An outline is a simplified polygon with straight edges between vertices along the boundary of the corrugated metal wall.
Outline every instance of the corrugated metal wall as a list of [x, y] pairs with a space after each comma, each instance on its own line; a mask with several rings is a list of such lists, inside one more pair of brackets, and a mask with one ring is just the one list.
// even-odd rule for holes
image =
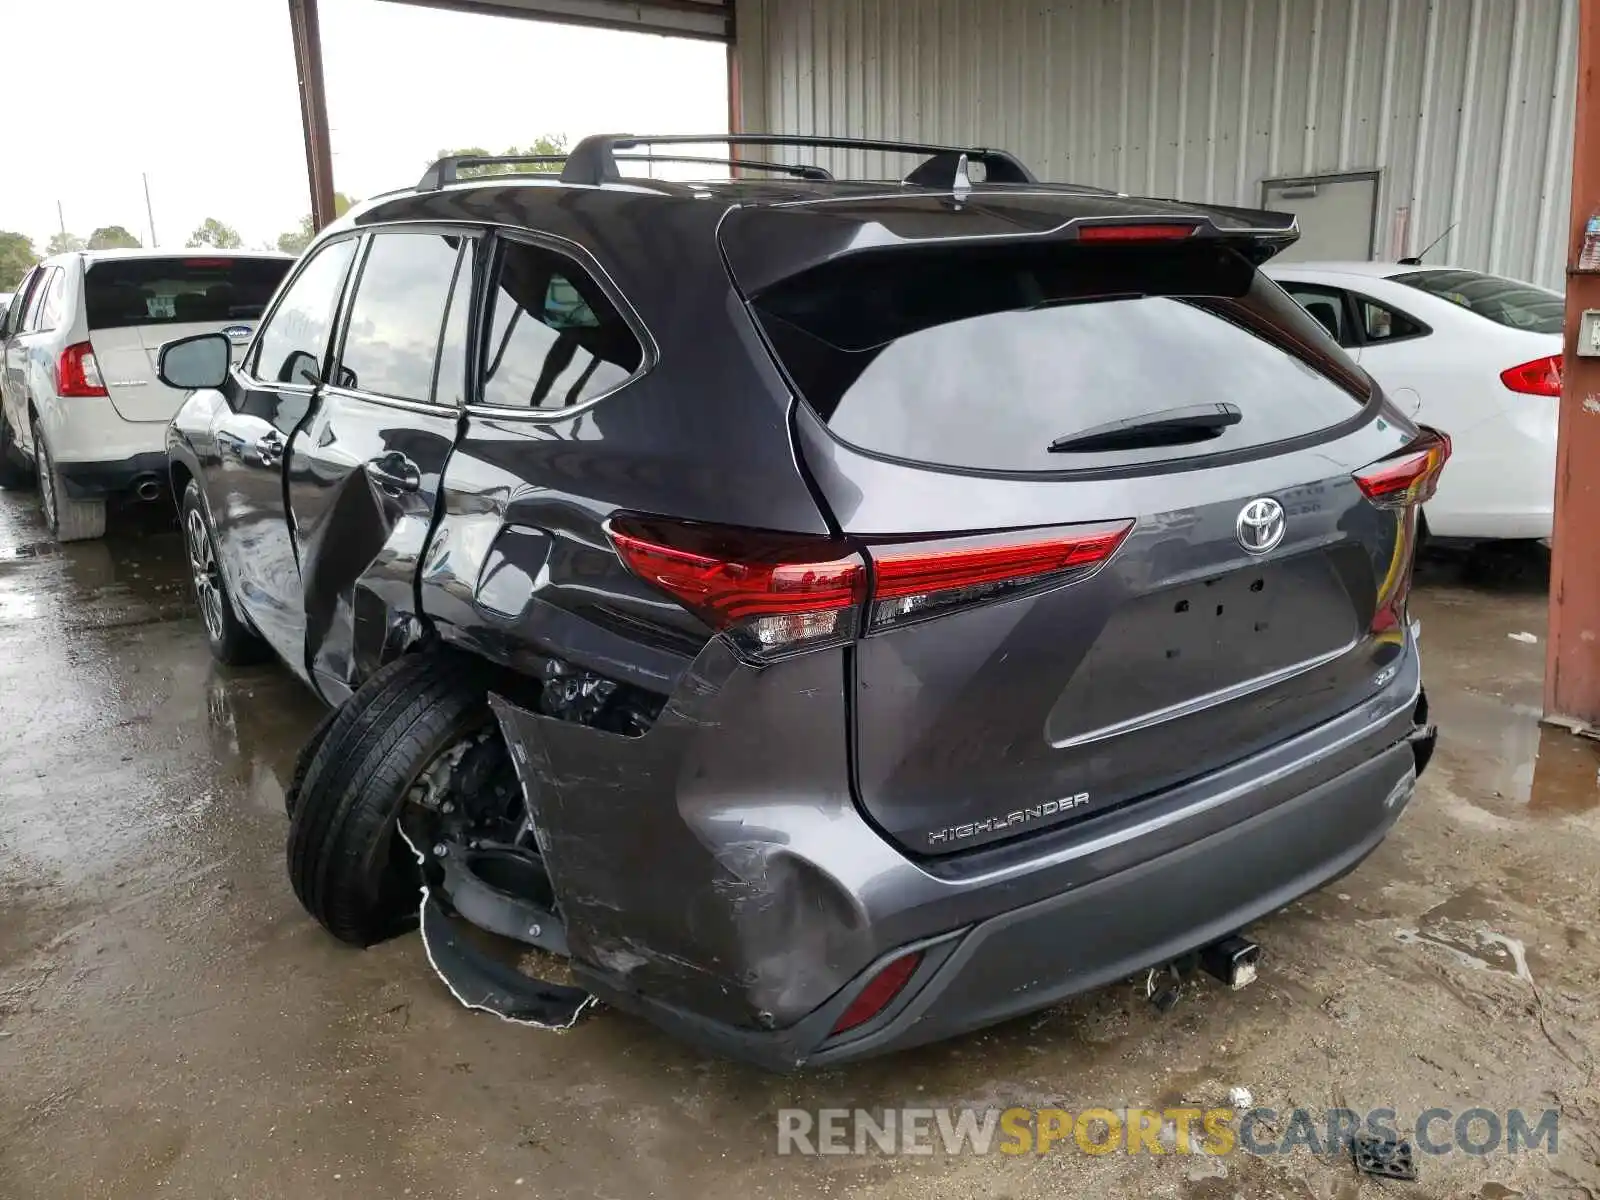
[[[745, 129], [905, 138], [1004, 146], [1018, 152], [1042, 178], [1085, 182], [1140, 193], [1257, 206], [1264, 179], [1374, 168], [1381, 170], [1377, 242], [1380, 255], [1390, 255], [1400, 208], [1406, 254], [1455, 227], [1427, 258], [1561, 285], [1569, 191], [1577, 0], [738, 0], [740, 116]], [[851, 151], [832, 163], [840, 171], [878, 176], [900, 167]]]

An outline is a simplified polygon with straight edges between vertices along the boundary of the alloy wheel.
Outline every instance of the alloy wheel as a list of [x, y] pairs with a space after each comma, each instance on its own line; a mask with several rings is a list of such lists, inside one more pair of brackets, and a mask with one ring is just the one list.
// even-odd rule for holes
[[56, 501], [53, 466], [46, 444], [35, 427], [34, 439], [38, 466], [39, 490], [41, 505], [48, 528], [53, 532], [57, 527]]
[[221, 581], [209, 535], [198, 508], [190, 507], [185, 520], [186, 539], [197, 604], [208, 633], [214, 641], [220, 642], [224, 636]]

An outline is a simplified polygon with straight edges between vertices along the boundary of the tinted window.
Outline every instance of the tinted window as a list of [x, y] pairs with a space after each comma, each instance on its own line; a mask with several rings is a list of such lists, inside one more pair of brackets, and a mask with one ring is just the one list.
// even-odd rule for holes
[[[1242, 259], [1218, 247], [1102, 249], [1069, 245], [1052, 248], [983, 248], [853, 255], [783, 282], [756, 299], [757, 310], [775, 348], [807, 401], [841, 438], [866, 449], [933, 463], [983, 470], [1059, 471], [1225, 452], [1313, 433], [1358, 415], [1371, 386], [1318, 324]], [[1237, 406], [1243, 419], [1204, 441], [1069, 454], [1050, 452], [1052, 442], [1111, 422], [1212, 402]]]
[[257, 346], [254, 373], [260, 378], [272, 382], [314, 383], [319, 379], [334, 311], [356, 244], [355, 239], [347, 238], [324, 245], [308, 259], [261, 332]]
[[1508, 279], [1463, 270], [1442, 269], [1411, 272], [1393, 277], [1395, 281], [1450, 301], [1500, 325], [1541, 333], [1562, 333], [1564, 317], [1564, 299], [1560, 294]]
[[1368, 344], [1400, 340], [1420, 336], [1430, 331], [1413, 318], [1364, 296], [1354, 296], [1361, 324], [1363, 338]]
[[1342, 295], [1338, 290], [1311, 286], [1286, 280], [1281, 285], [1287, 293], [1311, 315], [1342, 346], [1348, 347], [1356, 344], [1351, 330], [1347, 327], [1346, 312]]
[[625, 382], [639, 367], [644, 353], [634, 333], [594, 281], [571, 260], [547, 249], [508, 241], [499, 255], [485, 359], [483, 403], [556, 412], [597, 396]]
[[185, 323], [222, 323], [258, 320], [293, 261], [274, 258], [216, 258], [192, 257], [111, 259], [90, 263], [85, 278], [85, 302], [90, 329]]
[[463, 239], [422, 233], [379, 233], [373, 237], [356, 287], [341, 357], [340, 385], [372, 393], [422, 401], [430, 399], [439, 340]]
[[440, 346], [434, 397], [437, 403], [460, 406], [466, 399], [466, 369], [469, 332], [469, 313], [472, 294], [472, 252], [470, 243], [458, 269], [447, 315], [444, 333]]

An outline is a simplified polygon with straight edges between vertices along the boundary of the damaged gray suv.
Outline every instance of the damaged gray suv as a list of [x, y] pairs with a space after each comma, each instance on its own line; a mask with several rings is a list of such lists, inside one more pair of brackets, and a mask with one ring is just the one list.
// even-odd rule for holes
[[[1297, 236], [1292, 217], [1044, 184], [1003, 150], [754, 136], [586, 139], [547, 173], [472, 175], [504, 160], [442, 159], [412, 188], [372, 199], [318, 237], [280, 289], [239, 363], [216, 334], [164, 346], [161, 378], [192, 393], [170, 428], [169, 453], [199, 608], [214, 655], [231, 664], [274, 653], [332, 706], [302, 753], [290, 792], [289, 872], [298, 898], [337, 939], [363, 946], [421, 924], [429, 957], [461, 1000], [517, 1020], [567, 1025], [597, 997], [709, 1049], [778, 1069], [858, 1058], [958, 1034], [1206, 949], [1361, 862], [1404, 810], [1433, 745], [1407, 601], [1418, 514], [1450, 452], [1447, 438], [1411, 423], [1258, 266]], [[837, 181], [804, 152], [842, 148], [912, 165], [904, 180]], [[730, 176], [706, 183], [625, 177], [646, 142]], [[537, 979], [494, 950], [506, 945], [564, 962]], [[738, 160], [688, 156], [687, 142], [738, 144]]]

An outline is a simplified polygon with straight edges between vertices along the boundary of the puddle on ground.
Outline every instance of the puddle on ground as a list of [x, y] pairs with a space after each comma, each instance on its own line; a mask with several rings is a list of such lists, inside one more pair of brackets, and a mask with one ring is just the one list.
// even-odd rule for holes
[[1470, 756], [1470, 768], [1455, 768], [1457, 783], [1502, 801], [1525, 806], [1529, 815], [1547, 817], [1568, 816], [1600, 808], [1600, 742], [1540, 723], [1541, 711], [1533, 705], [1514, 703], [1486, 693], [1459, 693], [1437, 708], [1442, 742], [1456, 759]]

